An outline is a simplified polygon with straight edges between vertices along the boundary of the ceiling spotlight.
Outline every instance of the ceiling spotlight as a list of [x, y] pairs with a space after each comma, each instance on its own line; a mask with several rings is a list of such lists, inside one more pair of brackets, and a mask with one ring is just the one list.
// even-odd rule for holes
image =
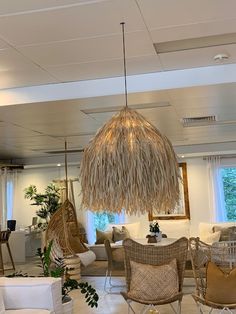
[[225, 53], [221, 53], [214, 56], [214, 61], [218, 62], [222, 62], [229, 59], [229, 55]]
[[181, 158], [184, 158], [186, 156], [182, 155]]
[[59, 167], [62, 165], [59, 163], [56, 165]]

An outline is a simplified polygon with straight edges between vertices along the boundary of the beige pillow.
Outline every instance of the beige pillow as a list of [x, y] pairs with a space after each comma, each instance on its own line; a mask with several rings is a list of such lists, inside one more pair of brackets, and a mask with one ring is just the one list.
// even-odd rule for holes
[[235, 241], [236, 239], [236, 226], [232, 226], [227, 228], [223, 228], [220, 226], [215, 226], [214, 225], [213, 230], [214, 233], [220, 231], [221, 233], [221, 235], [219, 241]]
[[208, 243], [206, 244], [211, 244], [215, 242], [219, 242], [221, 234], [221, 231], [216, 231], [218, 232], [210, 233], [206, 234], [204, 238], [204, 242]]
[[207, 285], [205, 298], [209, 301], [222, 304], [231, 304], [236, 303], [236, 268], [232, 269], [229, 273], [224, 273], [217, 265], [212, 262], [209, 262], [207, 266], [206, 281], [206, 285]]
[[113, 238], [112, 236], [113, 242], [117, 242], [123, 240], [127, 238], [130, 238], [130, 235], [126, 227], [124, 226], [123, 225], [121, 229], [120, 229], [116, 227], [113, 227]]
[[130, 289], [127, 295], [132, 298], [147, 301], [157, 301], [167, 299], [172, 297], [179, 293], [179, 282], [178, 278], [177, 263], [175, 258], [168, 264], [157, 266], [152, 265], [137, 263], [131, 260], [131, 278]]
[[113, 242], [112, 239], [112, 231], [101, 231], [97, 229], [96, 230], [96, 240], [95, 244], [104, 244], [105, 239], [106, 240], [110, 240], [108, 241]]

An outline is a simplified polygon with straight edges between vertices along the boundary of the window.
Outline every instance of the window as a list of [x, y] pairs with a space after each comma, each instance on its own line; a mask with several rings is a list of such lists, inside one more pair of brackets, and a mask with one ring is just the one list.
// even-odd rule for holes
[[106, 230], [107, 225], [111, 223], [117, 224], [118, 223], [123, 223], [124, 221], [124, 213], [118, 214], [120, 215], [106, 212], [101, 212], [93, 213], [89, 211], [87, 216], [88, 220], [87, 225], [87, 229], [88, 235], [87, 233], [89, 243], [94, 243], [96, 240], [96, 229], [102, 230], [102, 231]]
[[224, 194], [225, 209], [226, 213], [227, 221], [236, 221], [236, 167], [222, 167], [220, 170]]

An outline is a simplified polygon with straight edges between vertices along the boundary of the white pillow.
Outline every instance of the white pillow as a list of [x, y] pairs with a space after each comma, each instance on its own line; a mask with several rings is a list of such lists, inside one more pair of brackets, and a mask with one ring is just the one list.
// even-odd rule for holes
[[202, 241], [208, 244], [212, 244], [216, 242], [220, 242], [219, 241], [221, 235], [221, 231], [215, 231], [217, 232], [205, 234], [203, 238], [202, 240], [201, 238]]
[[106, 231], [112, 231], [112, 228], [113, 226], [118, 228], [121, 229], [123, 225], [124, 226], [125, 226], [129, 233], [131, 238], [140, 238], [140, 222], [136, 222], [134, 223], [126, 223], [112, 224], [108, 224]]
[[5, 314], [5, 309], [3, 297], [1, 290], [0, 292], [0, 314]]
[[90, 250], [87, 251], [82, 253], [78, 253], [75, 255], [78, 255], [80, 259], [82, 265], [86, 267], [87, 266], [92, 263], [96, 260], [96, 256], [94, 252]]
[[178, 238], [185, 237], [189, 238], [190, 232], [190, 221], [187, 219], [181, 219], [177, 220], [160, 220], [158, 221], [162, 234], [166, 234], [168, 238]]

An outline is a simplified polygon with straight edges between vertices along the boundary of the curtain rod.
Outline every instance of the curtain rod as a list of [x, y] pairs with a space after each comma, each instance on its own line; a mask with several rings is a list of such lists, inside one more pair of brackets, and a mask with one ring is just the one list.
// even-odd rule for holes
[[227, 159], [236, 158], [236, 154], [226, 154], [220, 155], [221, 154], [217, 155], [213, 155], [205, 156], [204, 155], [203, 160], [206, 160], [212, 157], [218, 157], [222, 159]]
[[[64, 182], [67, 180], [65, 179], [53, 179], [55, 180], [51, 180], [56, 183], [57, 182]], [[73, 181], [71, 182], [79, 181], [79, 178], [74, 178], [72, 179], [68, 179], [68, 181]]]

